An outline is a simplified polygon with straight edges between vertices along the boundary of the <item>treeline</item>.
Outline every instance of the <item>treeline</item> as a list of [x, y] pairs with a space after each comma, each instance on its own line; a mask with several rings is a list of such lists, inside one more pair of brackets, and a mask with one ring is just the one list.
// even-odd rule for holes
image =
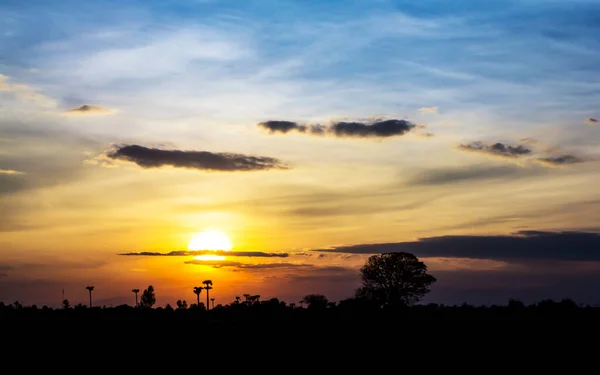
[[301, 305], [289, 304], [276, 298], [264, 301], [246, 302], [235, 301], [230, 304], [216, 306], [210, 310], [205, 309], [204, 304], [187, 306], [182, 304], [176, 307], [169, 305], [158, 307], [134, 307], [126, 304], [114, 307], [88, 307], [82, 304], [71, 307], [56, 308], [32, 306], [25, 306], [17, 302], [10, 304], [0, 303], [0, 319], [63, 319], [80, 318], [125, 319], [154, 318], [183, 319], [226, 322], [233, 321], [260, 320], [293, 321], [306, 319], [345, 320], [384, 318], [437, 319], [535, 319], [549, 317], [557, 317], [600, 318], [600, 307], [588, 306], [581, 306], [569, 299], [560, 301], [546, 300], [527, 305], [517, 300], [510, 300], [507, 305], [475, 306], [466, 304], [458, 305], [448, 305], [430, 304], [407, 306], [379, 306], [366, 299], [352, 298], [336, 302], [329, 302], [324, 295], [307, 295]]

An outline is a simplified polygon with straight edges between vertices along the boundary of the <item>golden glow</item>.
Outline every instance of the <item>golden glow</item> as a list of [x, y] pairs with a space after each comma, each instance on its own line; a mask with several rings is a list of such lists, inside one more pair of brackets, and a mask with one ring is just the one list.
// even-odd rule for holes
[[190, 240], [188, 244], [188, 250], [192, 251], [197, 250], [222, 250], [227, 251], [231, 250], [233, 246], [231, 242], [226, 234], [220, 231], [213, 229], [208, 229], [201, 232], [194, 234]]
[[201, 256], [196, 256], [195, 255], [194, 260], [205, 261], [216, 261], [225, 260], [226, 258], [225, 256], [213, 255], [199, 255]]

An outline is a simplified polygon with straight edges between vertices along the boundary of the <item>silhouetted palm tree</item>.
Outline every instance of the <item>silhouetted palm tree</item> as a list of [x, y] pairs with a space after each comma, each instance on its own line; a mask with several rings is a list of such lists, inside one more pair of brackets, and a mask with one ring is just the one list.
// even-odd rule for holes
[[212, 303], [212, 307], [210, 308], [214, 309], [214, 304], [215, 298], [212, 298], [210, 299]]
[[138, 289], [132, 289], [132, 291], [135, 295], [135, 307], [139, 306], [138, 305], [138, 294], [140, 290]]
[[199, 303], [199, 297], [201, 293], [201, 291], [205, 288], [201, 287], [194, 287], [193, 290], [194, 294], [196, 294], [197, 298], [197, 303], [198, 307], [200, 306]]
[[205, 280], [201, 283], [205, 284], [204, 290], [205, 288], [206, 292], [206, 305], [207, 311], [209, 308], [209, 290], [212, 289], [212, 280]]
[[94, 286], [87, 286], [86, 288], [89, 292], [89, 297], [90, 301], [89, 305], [91, 309], [92, 306], [92, 291], [94, 290]]
[[234, 303], [239, 304], [240, 303], [241, 297], [237, 296], [235, 298], [236, 302]]
[[248, 302], [248, 300], [250, 296], [250, 294], [245, 294], [243, 295], [245, 298], [245, 302]]

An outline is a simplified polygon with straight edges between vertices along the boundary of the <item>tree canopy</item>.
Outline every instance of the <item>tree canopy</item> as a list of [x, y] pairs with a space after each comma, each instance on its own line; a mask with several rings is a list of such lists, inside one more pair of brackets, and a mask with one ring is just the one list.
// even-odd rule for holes
[[154, 289], [152, 285], [151, 285], [146, 289], [144, 290], [140, 300], [140, 307], [146, 308], [150, 308], [155, 304], [156, 300]]
[[430, 290], [430, 285], [437, 281], [434, 277], [427, 273], [427, 266], [413, 254], [402, 252], [388, 253], [371, 256], [360, 270], [362, 285], [356, 292], [357, 297], [370, 300], [382, 306], [409, 306], [421, 300]]

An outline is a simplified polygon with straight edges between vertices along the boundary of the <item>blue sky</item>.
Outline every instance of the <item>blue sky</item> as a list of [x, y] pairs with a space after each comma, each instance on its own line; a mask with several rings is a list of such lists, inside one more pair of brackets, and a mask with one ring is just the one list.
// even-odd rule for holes
[[[600, 1], [383, 1], [207, 1], [6, 1], [0, 3], [0, 209], [7, 213], [0, 220], [0, 247], [15, 264], [32, 262], [21, 250], [29, 248], [61, 265], [66, 261], [93, 262], [102, 272], [146, 269], [137, 259], [111, 259], [116, 251], [183, 249], [193, 232], [212, 226], [227, 232], [238, 249], [278, 251], [414, 240], [437, 235], [504, 235], [524, 229], [598, 231], [600, 111]], [[523, 269], [507, 263], [476, 263], [454, 257], [454, 261], [428, 260], [440, 273], [466, 268], [506, 269], [506, 276]], [[269, 166], [286, 164], [287, 170], [263, 170], [264, 165], [252, 164], [242, 173], [237, 159], [212, 155], [220, 152], [257, 156]], [[332, 259], [329, 265], [357, 267], [365, 254], [345, 255]], [[362, 130], [345, 137], [335, 131], [346, 122], [357, 122]], [[368, 129], [379, 120], [391, 133], [381, 137]], [[200, 150], [213, 156], [217, 171], [208, 171]], [[166, 271], [157, 260], [148, 272], [159, 279]], [[322, 135], [308, 131], [313, 125], [326, 129]], [[292, 129], [282, 133], [282, 120]], [[56, 281], [57, 274], [43, 276]]]

